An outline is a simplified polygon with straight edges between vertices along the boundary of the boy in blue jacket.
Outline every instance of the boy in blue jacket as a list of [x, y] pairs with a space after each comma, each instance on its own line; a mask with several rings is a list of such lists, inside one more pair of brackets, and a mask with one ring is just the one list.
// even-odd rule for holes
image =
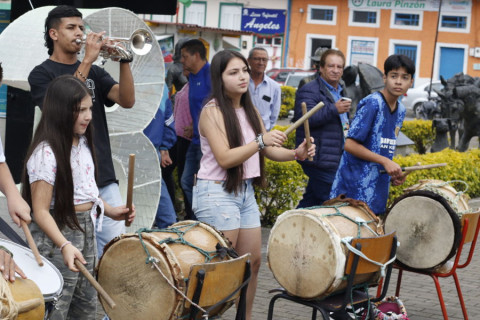
[[[144, 129], [144, 133], [151, 141], [155, 147], [158, 153], [160, 161], [162, 163], [162, 155], [164, 159], [169, 156], [168, 151], [176, 143], [176, 135], [174, 123], [172, 104], [168, 96], [168, 89], [165, 84], [162, 100], [155, 116], [149, 125]], [[176, 213], [165, 182], [162, 176], [161, 192], [160, 199], [155, 219], [154, 227], [161, 228], [165, 228], [173, 224], [177, 221]]]
[[405, 55], [392, 55], [384, 62], [384, 80], [385, 86], [381, 91], [371, 94], [360, 101], [357, 108], [357, 112], [348, 132], [345, 144], [345, 148], [332, 187], [330, 197], [334, 198], [344, 193], [348, 198], [364, 201], [377, 216], [385, 213], [389, 190], [390, 182], [394, 185], [401, 185], [406, 179], [399, 165], [392, 160], [395, 151], [397, 138], [406, 113], [405, 108], [399, 100], [412, 85], [415, 68], [413, 61]]

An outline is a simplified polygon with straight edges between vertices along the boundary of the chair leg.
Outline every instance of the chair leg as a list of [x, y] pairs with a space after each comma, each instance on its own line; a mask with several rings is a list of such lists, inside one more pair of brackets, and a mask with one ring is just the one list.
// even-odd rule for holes
[[468, 316], [462, 292], [457, 274], [454, 271], [453, 275], [455, 283], [457, 290], [458, 297], [460, 302], [463, 314], [465, 320], [468, 320]]
[[403, 270], [402, 269], [398, 269], [398, 273], [396, 289], [395, 296], [398, 297], [400, 296], [401, 281], [402, 281]]
[[382, 292], [383, 284], [383, 278], [381, 278], [378, 284], [376, 296], [376, 298], [380, 297]]
[[277, 299], [281, 297], [281, 294], [278, 294], [271, 298], [269, 305], [268, 313], [267, 318], [267, 320], [272, 320], [273, 315], [274, 305]]
[[442, 311], [444, 318], [444, 320], [448, 320], [448, 316], [442, 292], [439, 281], [437, 276], [430, 274], [430, 275], [434, 281], [436, 287], [437, 293]]

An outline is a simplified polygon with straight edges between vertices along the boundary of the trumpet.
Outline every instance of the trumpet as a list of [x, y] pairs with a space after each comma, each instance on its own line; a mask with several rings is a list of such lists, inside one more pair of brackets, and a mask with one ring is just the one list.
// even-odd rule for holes
[[[133, 54], [140, 55], [140, 56], [149, 53], [152, 47], [154, 37], [147, 29], [139, 28], [133, 32], [129, 38], [109, 38], [109, 40], [113, 41], [113, 44], [104, 44], [101, 48], [100, 52], [100, 56], [105, 59], [120, 60], [129, 61], [129, 62], [133, 60]], [[85, 34], [81, 39], [77, 39], [76, 42], [78, 44], [85, 44], [87, 35]], [[122, 43], [128, 43], [127, 48], [118, 45]]]

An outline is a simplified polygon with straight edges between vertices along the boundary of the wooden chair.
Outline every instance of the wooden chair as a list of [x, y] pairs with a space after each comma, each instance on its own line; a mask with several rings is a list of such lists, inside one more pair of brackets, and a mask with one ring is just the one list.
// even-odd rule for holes
[[[385, 270], [385, 284], [381, 295], [377, 298], [370, 298], [367, 287], [378, 283], [371, 283], [372, 280], [366, 280], [367, 282], [354, 284], [355, 277], [371, 274], [381, 270], [380, 266], [370, 262], [353, 252], [349, 251], [346, 264], [345, 273], [347, 277], [347, 284], [346, 289], [332, 294], [324, 298], [311, 300], [293, 296], [288, 294], [284, 289], [274, 289], [269, 292], [280, 292], [271, 298], [267, 319], [272, 320], [275, 301], [281, 298], [313, 308], [312, 309], [312, 320], [316, 319], [317, 311], [321, 312], [323, 319], [328, 320], [330, 316], [335, 319], [347, 319], [347, 306], [351, 305], [353, 309], [360, 307], [368, 308], [368, 303], [379, 301], [384, 298], [387, 292], [392, 269], [393, 263], [389, 263]], [[387, 235], [371, 238], [356, 238], [352, 240], [351, 246], [355, 248], [368, 258], [379, 263], [384, 265], [388, 262], [393, 260], [395, 256], [397, 244], [398, 243], [394, 232]], [[373, 277], [365, 277], [369, 279]]]
[[[250, 261], [250, 254], [246, 254], [238, 258], [225, 261], [210, 263], [192, 265], [189, 275], [186, 294], [189, 299], [200, 307], [210, 316], [220, 314], [227, 309], [239, 298], [237, 307], [236, 320], [244, 320], [246, 315], [246, 293], [251, 274]], [[185, 300], [184, 307], [186, 310], [190, 310], [188, 319], [200, 319], [205, 313], [187, 300]]]
[[[480, 212], [469, 213], [462, 215], [462, 238], [453, 260], [449, 261], [442, 266], [436, 268], [432, 271], [415, 270], [395, 265], [395, 268], [399, 270], [395, 295], [399, 297], [403, 272], [404, 271], [412, 272], [414, 273], [428, 275], [432, 278], [435, 284], [444, 319], [448, 319], [445, 303], [439, 281], [439, 278], [444, 278], [453, 276], [463, 314], [465, 320], [468, 320], [468, 317], [457, 273], [457, 269], [464, 268], [468, 266], [472, 259], [474, 252], [480, 228], [479, 218], [480, 216]], [[461, 255], [465, 244], [471, 243], [468, 256], [465, 262], [460, 264]]]

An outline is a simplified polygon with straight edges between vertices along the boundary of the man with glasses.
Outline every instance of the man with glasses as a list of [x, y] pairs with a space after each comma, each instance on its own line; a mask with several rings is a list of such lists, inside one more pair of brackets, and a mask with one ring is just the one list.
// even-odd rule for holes
[[251, 70], [251, 77], [249, 85], [249, 90], [253, 103], [258, 110], [262, 118], [264, 124], [267, 131], [271, 130], [275, 124], [279, 114], [281, 102], [281, 92], [280, 85], [269, 77], [265, 75], [265, 71], [268, 61], [268, 54], [265, 48], [257, 47], [250, 50], [248, 58], [248, 62]]

